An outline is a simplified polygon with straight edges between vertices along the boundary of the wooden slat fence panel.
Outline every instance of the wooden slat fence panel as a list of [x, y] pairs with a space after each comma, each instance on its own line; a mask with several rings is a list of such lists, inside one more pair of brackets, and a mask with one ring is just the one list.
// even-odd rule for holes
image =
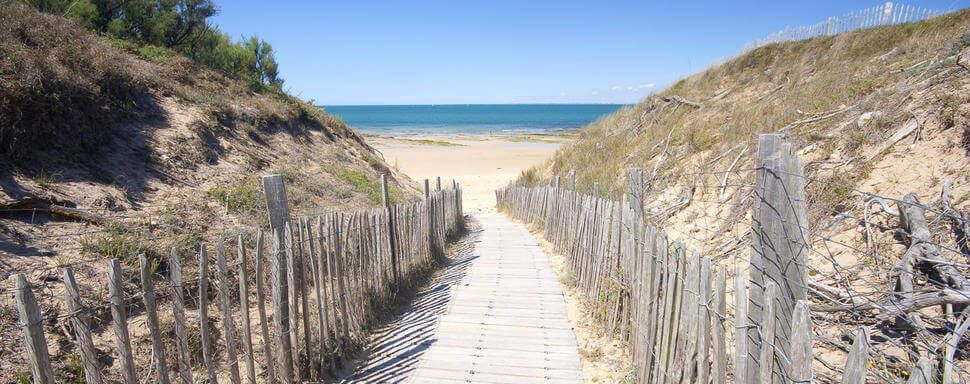
[[[168, 384], [172, 379], [182, 383], [193, 383], [193, 369], [208, 382], [224, 381], [233, 383], [327, 381], [340, 372], [347, 359], [359, 352], [370, 330], [398, 300], [438, 263], [449, 243], [463, 232], [462, 190], [456, 181], [444, 189], [439, 178], [425, 200], [383, 205], [383, 209], [361, 211], [349, 214], [331, 213], [308, 217], [290, 218], [283, 178], [275, 174], [263, 178], [270, 220], [271, 248], [266, 250], [262, 230], [254, 230], [253, 242], [247, 241], [248, 235], [236, 235], [238, 262], [229, 261], [223, 237], [213, 243], [175, 244], [166, 260], [137, 254], [140, 269], [131, 273], [142, 278], [139, 292], [124, 293], [121, 262], [111, 259], [105, 284], [109, 289], [109, 299], [103, 306], [112, 310], [112, 328], [117, 344], [117, 367], [104, 367], [91, 341], [90, 312], [82, 304], [82, 293], [70, 269], [64, 269], [65, 301], [71, 313], [66, 317], [72, 327], [87, 382], [121, 381], [127, 383], [150, 381]], [[34, 383], [52, 384], [56, 379], [50, 362], [44, 328], [44, 319], [25, 275], [17, 274], [16, 297]], [[126, 307], [139, 295], [144, 306], [153, 353], [142, 356], [133, 356]], [[182, 274], [184, 264], [176, 249], [198, 248], [198, 297], [187, 297]], [[215, 290], [210, 290], [208, 249], [215, 248]], [[165, 291], [157, 296], [155, 286], [162, 266], [167, 266]], [[188, 340], [200, 340], [201, 361], [192, 361]], [[197, 308], [199, 329], [189, 326], [185, 308]], [[250, 286], [255, 287], [256, 316], [250, 317]], [[166, 363], [166, 345], [174, 345], [171, 371]], [[172, 306], [171, 320], [158, 315], [162, 307]], [[211, 297], [219, 299], [218, 311], [208, 312]], [[253, 326], [262, 344], [253, 346]], [[150, 372], [150, 377], [136, 377], [136, 372]], [[271, 295], [266, 295], [266, 281], [270, 281]], [[254, 244], [252, 253], [247, 252], [247, 244]], [[214, 323], [222, 332], [211, 332]], [[231, 274], [238, 278], [238, 288]], [[246, 365], [241, 373], [240, 362]]]

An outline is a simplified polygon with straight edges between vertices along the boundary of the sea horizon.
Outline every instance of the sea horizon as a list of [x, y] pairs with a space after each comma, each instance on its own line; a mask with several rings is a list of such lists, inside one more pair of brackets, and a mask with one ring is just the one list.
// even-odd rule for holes
[[580, 128], [629, 104], [589, 103], [510, 103], [506, 104], [402, 104], [320, 105], [327, 112], [340, 118], [349, 125], [363, 133], [386, 135], [430, 134], [466, 134], [470, 135], [487, 134], [549, 134]]

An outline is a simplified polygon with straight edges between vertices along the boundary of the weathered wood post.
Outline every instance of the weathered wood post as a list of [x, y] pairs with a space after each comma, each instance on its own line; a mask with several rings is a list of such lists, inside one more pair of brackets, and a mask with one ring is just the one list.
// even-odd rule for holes
[[860, 327], [849, 350], [849, 354], [847, 358], [843, 376], [841, 384], [864, 384], [866, 381], [866, 376], [868, 369], [868, 358], [870, 343], [868, 332], [868, 327]]
[[224, 240], [220, 238], [216, 250], [220, 303], [220, 307], [222, 315], [223, 335], [226, 345], [225, 353], [230, 375], [230, 380], [232, 384], [241, 384], [240, 376], [237, 358], [234, 317], [232, 313], [230, 293], [233, 287], [230, 282], [228, 264], [226, 260]]
[[882, 20], [882, 24], [887, 24], [889, 23], [892, 12], [893, 5], [892, 2], [886, 2], [885, 6], [884, 7], [884, 11]]
[[162, 341], [160, 327], [156, 309], [153, 273], [151, 266], [146, 255], [142, 254], [139, 258], [143, 295], [143, 301], [145, 305], [145, 312], [152, 342], [152, 350], [156, 375], [156, 382], [162, 384], [169, 384], [168, 369], [165, 361], [166, 356], [164, 344]]
[[436, 178], [436, 191], [440, 191], [441, 189], [441, 178], [442, 177], [438, 176]]
[[201, 243], [200, 248], [198, 269], [199, 267], [199, 285], [198, 289], [199, 295], [199, 307], [198, 314], [203, 362], [205, 366], [206, 380], [212, 382], [216, 381], [215, 366], [213, 360], [210, 337], [208, 309], [208, 286], [209, 282], [208, 277], [208, 256], [205, 250], [205, 245]]
[[249, 289], [248, 282], [249, 278], [243, 237], [241, 234], [237, 236], [238, 273], [240, 304], [241, 325], [243, 341], [243, 346], [245, 350], [246, 374], [248, 382], [252, 384], [256, 384], [256, 377], [255, 364], [253, 355], [254, 351], [252, 340], [249, 299]]
[[812, 345], [812, 326], [809, 307], [809, 302], [806, 300], [799, 300], [796, 304], [792, 327], [791, 341], [792, 349], [791, 354], [792, 368], [790, 372], [792, 381], [796, 383], [809, 383], [813, 382], [812, 364], [813, 360]]
[[[188, 346], [188, 335], [186, 327], [186, 319], [184, 307], [184, 299], [181, 267], [178, 253], [176, 247], [172, 247], [169, 260], [170, 291], [173, 310], [173, 327], [175, 335], [176, 353], [178, 363], [179, 377], [183, 384], [193, 384], [191, 368], [192, 369]], [[121, 283], [119, 279], [118, 284], [120, 288]]]
[[397, 237], [397, 233], [395, 229], [396, 221], [389, 192], [387, 173], [381, 175], [383, 206], [388, 217], [387, 222], [388, 239], [390, 244], [390, 258], [393, 277], [393, 285], [396, 289], [400, 280], [399, 261], [399, 255]]
[[270, 340], [269, 326], [265, 308], [265, 270], [263, 258], [263, 248], [264, 236], [262, 230], [258, 230], [256, 240], [254, 262], [256, 289], [257, 312], [260, 324], [260, 333], [262, 341], [262, 349], [264, 354], [266, 367], [265, 370], [267, 378], [271, 380], [277, 377], [274, 367], [274, 361]]
[[285, 226], [289, 219], [289, 211], [284, 182], [282, 176], [277, 174], [262, 176], [263, 189], [266, 200], [271, 232], [273, 237], [273, 253], [271, 257], [271, 265], [272, 299], [275, 313], [273, 317], [276, 330], [276, 340], [279, 352], [277, 364], [279, 380], [288, 383], [293, 382], [293, 358], [290, 337], [291, 323], [290, 325], [289, 296], [287, 282], [287, 260], [284, 243]]
[[69, 322], [74, 333], [75, 339], [82, 362], [85, 379], [86, 383], [100, 383], [103, 381], [100, 370], [100, 365], [91, 335], [88, 310], [82, 304], [78, 286], [74, 277], [73, 268], [67, 267], [63, 269], [65, 292], [65, 300], [70, 313]]
[[569, 189], [576, 191], [577, 183], [577, 174], [575, 169], [571, 169], [573, 170], [570, 170], [567, 177], [568, 177], [569, 181]]
[[645, 182], [643, 174], [643, 169], [639, 168], [632, 168], [628, 170], [628, 176], [627, 181], [629, 198], [627, 199], [641, 220], [644, 214], [643, 207], [644, 209], [643, 193], [645, 189]]
[[435, 218], [433, 205], [433, 201], [430, 195], [430, 185], [428, 179], [424, 179], [424, 196], [426, 207], [426, 213], [428, 217], [429, 228], [428, 229], [428, 242], [429, 246], [428, 248], [432, 255], [435, 255], [437, 251], [435, 247], [436, 242], [435, 235]]
[[15, 294], [18, 307], [19, 317], [30, 363], [32, 376], [34, 384], [54, 384], [53, 376], [46, 339], [43, 329], [41, 314], [34, 295], [23, 273], [15, 274]]
[[[790, 334], [793, 314], [797, 300], [807, 300], [806, 255], [808, 251], [807, 217], [804, 189], [805, 181], [800, 160], [782, 134], [764, 134], [759, 137], [758, 160], [754, 192], [755, 198], [752, 215], [752, 249], [749, 272], [750, 286], [749, 293], [749, 322], [758, 325], [771, 324], [776, 329], [770, 330], [759, 329], [762, 333], [770, 332], [774, 335], [773, 352], [785, 356], [772, 356], [775, 361], [771, 383], [782, 383], [783, 378], [789, 376], [791, 356]], [[748, 333], [750, 358], [747, 363], [748, 379], [756, 383], [760, 369], [761, 334], [751, 329]], [[776, 284], [778, 290], [773, 309], [776, 318], [769, 322], [763, 318], [765, 290], [769, 282]]]
[[110, 304], [112, 315], [112, 325], [118, 350], [118, 357], [120, 361], [122, 375], [125, 384], [135, 384], [139, 382], [135, 373], [134, 361], [131, 348], [130, 336], [127, 324], [127, 314], [123, 288], [120, 260], [116, 259], [111, 259], [108, 263], [108, 288], [110, 299]]

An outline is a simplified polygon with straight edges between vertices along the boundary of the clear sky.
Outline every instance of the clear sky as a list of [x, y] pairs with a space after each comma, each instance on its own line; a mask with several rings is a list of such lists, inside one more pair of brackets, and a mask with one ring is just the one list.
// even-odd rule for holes
[[[288, 91], [321, 104], [571, 103], [631, 103], [674, 81], [733, 55], [750, 42], [788, 26], [810, 25], [829, 17], [877, 5], [884, 2], [819, 0], [799, 3], [792, 1], [575, 1], [571, 0], [419, 1], [294, 1], [220, 0], [215, 23], [233, 37], [256, 34], [273, 44]], [[957, 9], [970, 6], [970, 0], [927, 0], [907, 3], [933, 9]]]

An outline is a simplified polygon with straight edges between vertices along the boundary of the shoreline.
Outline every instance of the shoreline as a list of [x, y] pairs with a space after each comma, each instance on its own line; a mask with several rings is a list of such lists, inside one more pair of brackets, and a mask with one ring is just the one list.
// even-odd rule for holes
[[362, 133], [369, 144], [379, 152], [387, 163], [419, 183], [427, 177], [433, 184], [435, 177], [441, 177], [443, 186], [448, 184], [452, 178], [462, 186], [465, 212], [495, 212], [495, 190], [516, 179], [522, 171], [543, 163], [565, 144], [573, 140], [574, 135], [570, 134], [398, 134], [391, 135]]

